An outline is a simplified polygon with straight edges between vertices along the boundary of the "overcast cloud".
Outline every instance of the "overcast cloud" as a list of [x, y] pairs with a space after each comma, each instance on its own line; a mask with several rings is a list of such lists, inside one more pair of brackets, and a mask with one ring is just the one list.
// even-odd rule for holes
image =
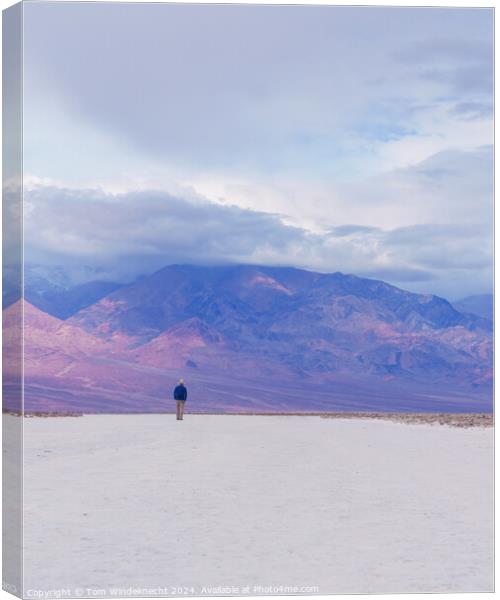
[[387, 8], [89, 3], [25, 3], [25, 170], [30, 212], [27, 229], [28, 255], [48, 261], [106, 262], [110, 271], [123, 274], [123, 258], [146, 269], [172, 262], [257, 262], [293, 265], [322, 270], [339, 270], [380, 277], [409, 288], [455, 296], [491, 291], [493, 11], [488, 9]]
[[128, 281], [172, 263], [216, 264], [241, 263], [296, 266], [323, 272], [342, 271], [386, 280], [415, 291], [429, 291], [455, 298], [462, 294], [465, 279], [471, 289], [488, 289], [491, 268], [491, 226], [485, 223], [454, 225], [423, 224], [384, 230], [380, 228], [355, 225], [338, 226], [323, 233], [316, 233], [283, 223], [279, 215], [214, 204], [199, 197], [186, 198], [171, 196], [164, 192], [135, 192], [113, 195], [94, 190], [76, 190], [38, 186], [27, 193], [25, 233], [27, 261], [32, 263], [62, 265], [72, 270], [82, 265], [92, 266], [88, 276], [121, 281]]

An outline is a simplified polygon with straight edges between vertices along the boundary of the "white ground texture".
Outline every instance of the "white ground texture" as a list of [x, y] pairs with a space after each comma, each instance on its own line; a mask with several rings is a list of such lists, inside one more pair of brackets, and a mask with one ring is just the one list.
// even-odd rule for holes
[[25, 598], [41, 591], [64, 589], [77, 596], [114, 595], [114, 588], [141, 590], [140, 595], [170, 594], [183, 587], [186, 594], [224, 594], [231, 585], [236, 593], [265, 593], [281, 586], [305, 593], [480, 592], [493, 591], [493, 428], [460, 429], [436, 425], [410, 425], [384, 421], [287, 416], [205, 416], [188, 414], [181, 423], [172, 415], [106, 416], [25, 419]]

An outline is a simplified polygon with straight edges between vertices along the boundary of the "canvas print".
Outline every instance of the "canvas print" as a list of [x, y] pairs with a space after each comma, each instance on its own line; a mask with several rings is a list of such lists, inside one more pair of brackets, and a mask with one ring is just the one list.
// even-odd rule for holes
[[26, 1], [3, 11], [3, 285], [4, 589], [22, 598], [70, 598], [493, 592], [493, 8], [78, 2]]

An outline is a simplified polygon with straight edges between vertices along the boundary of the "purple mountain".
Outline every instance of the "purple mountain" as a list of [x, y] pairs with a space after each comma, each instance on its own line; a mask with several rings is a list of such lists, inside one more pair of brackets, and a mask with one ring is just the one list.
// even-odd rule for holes
[[[407, 292], [383, 282], [339, 273], [323, 274], [290, 268], [246, 266], [206, 267], [173, 265], [112, 292], [63, 322], [68, 331], [82, 331], [82, 345], [92, 339], [87, 357], [59, 348], [57, 356], [67, 356], [64, 368], [54, 363], [54, 377], [43, 371], [43, 362], [27, 367], [26, 403], [33, 389], [34, 404], [46, 405], [53, 390], [72, 390], [66, 395], [59, 393], [57, 403], [50, 399], [50, 407], [111, 411], [161, 410], [175, 377], [183, 376], [191, 382], [193, 408], [201, 410], [252, 411], [371, 410], [491, 410], [492, 348], [491, 322], [478, 316], [461, 313], [443, 298]], [[54, 334], [36, 335], [36, 344], [47, 343]], [[51, 357], [58, 342], [51, 339]], [[27, 350], [27, 356], [44, 354]]]

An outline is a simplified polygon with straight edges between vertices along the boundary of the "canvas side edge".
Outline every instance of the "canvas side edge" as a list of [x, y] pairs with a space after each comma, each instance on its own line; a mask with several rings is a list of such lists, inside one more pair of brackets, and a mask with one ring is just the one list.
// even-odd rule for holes
[[3, 254], [2, 369], [3, 415], [3, 481], [2, 485], [3, 503], [3, 568], [2, 589], [19, 597], [23, 596], [23, 374], [23, 137], [23, 4], [19, 3], [4, 10], [2, 16], [2, 87], [3, 91], [2, 104], [3, 134], [2, 139], [3, 157], [2, 250]]

